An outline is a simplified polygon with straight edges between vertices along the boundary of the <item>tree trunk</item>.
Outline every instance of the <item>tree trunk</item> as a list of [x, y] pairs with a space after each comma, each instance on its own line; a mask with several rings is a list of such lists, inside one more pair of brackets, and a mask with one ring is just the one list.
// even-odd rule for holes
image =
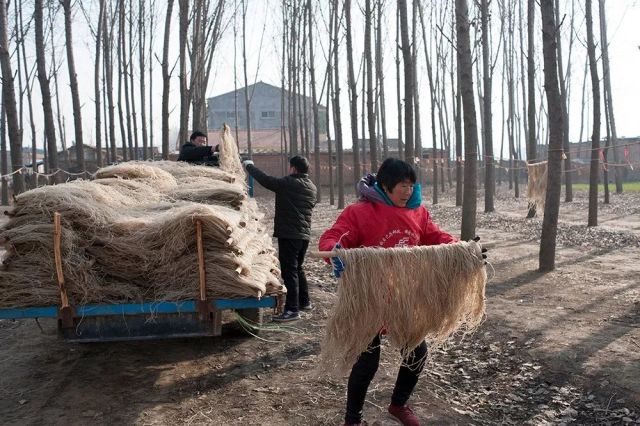
[[414, 70], [413, 59], [409, 37], [409, 33], [406, 0], [398, 0], [398, 6], [400, 17], [401, 47], [403, 56], [404, 72], [404, 97], [405, 103], [404, 107], [405, 117], [404, 127], [405, 131], [405, 159], [410, 165], [415, 165], [413, 112], [414, 112], [413, 99], [414, 90], [413, 83], [414, 82], [413, 75]]
[[[571, 166], [571, 156], [569, 140], [569, 127], [568, 106], [567, 83], [565, 80], [562, 51], [562, 41], [561, 32], [558, 30], [556, 34], [558, 73], [560, 84], [560, 93], [562, 105], [563, 135], [563, 142], [562, 147], [564, 155], [564, 172], [565, 194], [565, 202], [571, 202], [573, 198]], [[559, 0], [555, 0], [555, 13], [556, 21], [560, 19], [560, 15]], [[571, 25], [571, 32], [573, 30]], [[571, 19], [573, 20], [573, 15]]]
[[[619, 163], [619, 156], [617, 146], [617, 133], [613, 106], [611, 85], [610, 68], [608, 50], [608, 40], [605, 9], [605, 0], [599, 0], [600, 33], [601, 41], [603, 76], [603, 90], [606, 94], [605, 99], [607, 103], [608, 116], [607, 119], [610, 125], [611, 137], [611, 143], [615, 165]], [[619, 167], [614, 167], [614, 172], [616, 187], [616, 193], [622, 193], [623, 189], [621, 171]]]
[[20, 172], [23, 168], [22, 151], [22, 132], [19, 126], [13, 73], [11, 67], [10, 54], [8, 48], [8, 32], [7, 5], [4, 0], [0, 0], [0, 66], [2, 74], [2, 95], [3, 103], [7, 125], [11, 155], [13, 186], [13, 193], [16, 195], [24, 191], [24, 181], [22, 173]]
[[[125, 85], [126, 87], [127, 82], [125, 74], [123, 55], [124, 57], [124, 0], [120, 0], [118, 6], [118, 87], [118, 110], [122, 148], [122, 157], [124, 162], [128, 161], [129, 155], [127, 147], [127, 141], [130, 145], [131, 138], [127, 136], [127, 131], [128, 123], [125, 124], [125, 114], [128, 118], [128, 110], [123, 112], [124, 104], [122, 100], [123, 86], [123, 76]], [[128, 99], [125, 87], [125, 99]]]
[[72, 31], [71, 8], [71, 0], [61, 0], [64, 9], [65, 31], [65, 42], [67, 54], [67, 60], [73, 109], [75, 136], [76, 155], [78, 166], [80, 171], [86, 171], [84, 155], [84, 150], [82, 126], [81, 109], [78, 86], [77, 73], [76, 75], [73, 47]]
[[[117, 152], [115, 132], [115, 109], [113, 95], [113, 58], [112, 54], [113, 50], [113, 34], [115, 19], [112, 12], [108, 14], [110, 15], [109, 31], [103, 31], [103, 56], [105, 63], [106, 91], [107, 97], [109, 121], [109, 139], [111, 162], [114, 163], [117, 161]], [[112, 10], [110, 6], [109, 10]]]
[[312, 101], [313, 127], [314, 158], [315, 178], [317, 190], [317, 201], [318, 203], [322, 201], [321, 181], [320, 158], [320, 138], [318, 102], [317, 98], [316, 83], [315, 77], [313, 33], [314, 29], [313, 25], [312, 0], [307, 0], [308, 25], [309, 47], [309, 67]]
[[465, 164], [464, 171], [464, 188], [462, 212], [461, 239], [468, 240], [474, 237], [476, 231], [477, 157], [478, 135], [473, 87], [473, 80], [469, 30], [469, 24], [467, 0], [456, 0], [457, 57], [460, 70], [460, 81], [462, 96], [462, 105], [464, 113]]
[[420, 103], [418, 82], [416, 69], [417, 65], [417, 47], [418, 43], [417, 32], [417, 17], [418, 13], [417, 8], [418, 0], [412, 0], [412, 23], [411, 27], [412, 31], [411, 42], [411, 49], [413, 69], [412, 72], [412, 88], [411, 92], [413, 96], [414, 108], [414, 152], [416, 158], [413, 163], [418, 177], [418, 182], [423, 183], [424, 175], [422, 171], [424, 165], [421, 135]]
[[[31, 155], [32, 175], [27, 175], [31, 180], [31, 188], [37, 187], [37, 159], [36, 132], [34, 120], [32, 99], [31, 92], [31, 74], [28, 70], [26, 60], [25, 37], [26, 34], [23, 23], [22, 3], [15, 2], [14, 5], [16, 24], [15, 32], [16, 42], [17, 70], [17, 74], [19, 78], [19, 86], [20, 94], [26, 92], [29, 116], [31, 139]], [[23, 130], [23, 97], [20, 95], [20, 109], [19, 124], [22, 132]], [[23, 71], [25, 82], [23, 91], [21, 82]]]
[[[169, 61], [168, 63], [171, 17], [173, 8], [174, 0], [168, 0], [165, 21], [163, 46], [162, 67], [163, 92], [162, 97], [162, 156], [163, 160], [168, 160], [169, 156], [169, 106], [170, 84]], [[181, 143], [185, 141], [180, 139]]]
[[99, 5], [100, 8], [96, 33], [95, 45], [96, 53], [94, 68], [94, 86], [95, 108], [96, 149], [96, 153], [97, 167], [102, 167], [103, 163], [102, 154], [102, 135], [101, 131], [102, 125], [101, 121], [100, 82], [100, 70], [101, 66], [100, 53], [102, 41], [102, 33], [104, 25], [105, 0], [100, 0]]
[[587, 226], [598, 226], [598, 207], [597, 205], [598, 187], [599, 151], [600, 129], [600, 92], [593, 30], [592, 7], [592, 0], [586, 0], [585, 6], [586, 12], [587, 46], [592, 86], [593, 114], [593, 127], [591, 151], [591, 158], [589, 188], [589, 203], [588, 222]]
[[47, 142], [47, 158], [49, 166], [49, 172], [54, 173], [58, 168], [58, 161], [55, 128], [49, 83], [46, 65], [44, 35], [43, 0], [35, 0], [34, 7], [35, 35], [36, 56], [38, 79], [40, 85], [44, 119], [44, 129]]
[[149, 48], [148, 52], [149, 56], [149, 63], [148, 67], [149, 71], [149, 149], [151, 160], [156, 160], [154, 153], [154, 128], [153, 115], [154, 117], [153, 101], [155, 96], [153, 89], [153, 72], [154, 40], [154, 36], [156, 20], [156, 16], [155, 1], [152, 1], [150, 6], [149, 25]]
[[334, 73], [334, 95], [333, 99], [335, 131], [336, 132], [337, 172], [338, 200], [338, 209], [343, 209], [345, 204], [344, 195], [344, 180], [343, 176], [344, 164], [342, 140], [342, 127], [340, 107], [340, 90], [339, 67], [339, 51], [338, 38], [341, 19], [339, 19], [339, 0], [334, 0], [334, 38], [333, 42], [334, 50], [334, 61], [333, 65]]
[[[528, 120], [527, 151], [527, 159], [529, 163], [539, 161], [537, 154], [535, 104], [535, 58], [534, 43], [535, 13], [535, 0], [528, 0], [527, 24], [528, 34], [527, 64], [528, 88]], [[530, 202], [527, 218], [535, 217], [536, 213], [536, 205]]]
[[[356, 183], [360, 178], [361, 168], [359, 148], [358, 129], [358, 121], [357, 100], [358, 96], [354, 71], [353, 56], [352, 30], [351, 25], [351, 0], [344, 0], [344, 6], [346, 30], [346, 40], [347, 58], [348, 76], [349, 98], [351, 125], [352, 148], [353, 154], [353, 182]], [[338, 87], [336, 83], [336, 89]]]
[[492, 95], [492, 72], [490, 64], [491, 59], [489, 48], [489, 21], [490, 17], [488, 0], [481, 0], [482, 49], [483, 63], [484, 93], [484, 142], [485, 150], [484, 154], [485, 162], [485, 212], [491, 212], [495, 211], [494, 204], [495, 182], [493, 150], [492, 117], [492, 107], [491, 103]]
[[246, 125], [247, 139], [247, 146], [249, 158], [252, 158], [251, 122], [250, 99], [248, 91], [247, 59], [246, 54], [246, 17], [247, 7], [246, 0], [242, 0], [242, 45], [243, 67], [244, 82], [245, 86], [244, 92], [245, 102]]
[[8, 183], [5, 177], [8, 173], [8, 157], [6, 135], [6, 115], [4, 98], [4, 94], [0, 92], [0, 97], [2, 97], [2, 101], [0, 104], [0, 176], [1, 174], [0, 204], [6, 207], [9, 203], [9, 198]]
[[374, 109], [374, 102], [373, 81], [374, 73], [371, 43], [372, 26], [373, 16], [371, 0], [365, 0], [365, 36], [364, 41], [365, 45], [364, 49], [366, 66], [367, 96], [367, 118], [369, 134], [369, 142], [370, 168], [373, 172], [378, 169], [377, 149], [377, 139], [375, 125], [376, 119]]
[[145, 8], [145, 0], [139, 0], [138, 28], [139, 65], [140, 98], [141, 120], [142, 142], [142, 160], [148, 160], [148, 135], [145, 96], [146, 92], [145, 83], [145, 52], [146, 34], [145, 30], [146, 26], [143, 23]]
[[180, 92], [180, 110], [179, 143], [184, 143], [188, 137], [188, 122], [190, 105], [189, 100], [190, 99], [187, 78], [186, 62], [187, 58], [187, 37], [189, 25], [189, 6], [190, 2], [187, 0], [179, 0], [179, 70]]
[[427, 48], [427, 39], [426, 28], [424, 22], [424, 14], [421, 2], [419, 5], [419, 13], [423, 39], [423, 46], [424, 50], [430, 91], [431, 111], [431, 126], [432, 134], [433, 152], [432, 156], [433, 164], [433, 175], [432, 173], [433, 186], [432, 201], [434, 205], [438, 203], [438, 179], [437, 156], [437, 148], [436, 125], [435, 116], [436, 100], [435, 98], [437, 90], [434, 83], [431, 58]]
[[400, 62], [400, 11], [397, 7], [396, 16], [396, 54], [395, 58], [396, 68], [396, 84], [397, 106], [397, 118], [398, 140], [398, 158], [403, 158], [402, 118], [402, 100], [401, 85]]
[[[462, 95], [461, 72], [459, 61], [456, 65], [456, 86], [457, 88], [455, 98], [456, 105], [454, 114], [455, 118], [456, 168], [456, 206], [462, 206], [463, 200], [463, 165], [462, 161], [463, 157], [463, 145], [462, 122]], [[455, 23], [455, 8], [453, 11], [454, 15], [452, 19]], [[452, 32], [452, 38], [456, 36], [452, 30]], [[456, 38], [456, 46], [457, 44], [457, 36]]]
[[540, 6], [541, 10], [543, 45], [545, 87], [548, 109], [549, 135], [548, 168], [544, 215], [542, 229], [539, 256], [539, 271], [552, 271], [555, 267], [556, 240], [561, 187], [561, 173], [562, 161], [561, 154], [563, 142], [563, 110], [559, 87], [558, 74], [558, 65], [556, 56], [557, 50], [556, 42], [557, 38], [557, 31], [556, 20], [554, 16], [554, 0], [541, 0]]
[[383, 159], [387, 158], [389, 154], [388, 145], [386, 121], [386, 109], [384, 85], [383, 66], [382, 41], [382, 19], [383, 15], [382, 10], [382, 0], [377, 0], [377, 19], [375, 48], [376, 56], [375, 60], [376, 76], [376, 83], [379, 94], [379, 104], [380, 118], [379, 116], [382, 132], [382, 141]]
[[132, 157], [135, 161], [139, 159], [139, 150], [138, 127], [136, 104], [135, 86], [133, 62], [134, 62], [134, 50], [133, 41], [134, 37], [133, 24], [134, 19], [133, 14], [133, 0], [130, 0], [129, 11], [129, 37], [128, 44], [129, 46], [127, 63], [128, 67], [128, 74], [130, 85], [131, 119], [133, 127], [132, 133], [133, 133], [134, 148]]

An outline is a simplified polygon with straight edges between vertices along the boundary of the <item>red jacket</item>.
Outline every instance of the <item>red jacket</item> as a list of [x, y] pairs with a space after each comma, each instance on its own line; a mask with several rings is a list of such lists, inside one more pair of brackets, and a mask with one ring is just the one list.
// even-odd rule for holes
[[324, 251], [331, 251], [339, 241], [343, 248], [372, 247], [392, 247], [426, 245], [433, 245], [456, 242], [455, 238], [442, 230], [432, 221], [429, 213], [424, 206], [413, 209], [404, 208], [368, 201], [360, 201], [345, 208], [333, 226], [322, 234], [319, 241], [319, 250]]

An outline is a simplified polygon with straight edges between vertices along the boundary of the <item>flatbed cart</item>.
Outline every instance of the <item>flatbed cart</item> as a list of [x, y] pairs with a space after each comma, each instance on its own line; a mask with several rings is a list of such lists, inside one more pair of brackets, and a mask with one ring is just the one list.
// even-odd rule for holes
[[190, 300], [175, 302], [168, 301], [134, 304], [100, 304], [69, 306], [61, 308], [57, 306], [0, 309], [0, 319], [57, 318], [59, 334], [65, 340], [71, 342], [95, 342], [154, 339], [207, 336], [220, 336], [222, 332], [222, 311], [233, 310], [253, 324], [258, 325], [262, 323], [263, 309], [272, 308], [277, 311], [282, 305], [282, 296], [266, 296], [261, 298], [215, 299], [208, 301]]

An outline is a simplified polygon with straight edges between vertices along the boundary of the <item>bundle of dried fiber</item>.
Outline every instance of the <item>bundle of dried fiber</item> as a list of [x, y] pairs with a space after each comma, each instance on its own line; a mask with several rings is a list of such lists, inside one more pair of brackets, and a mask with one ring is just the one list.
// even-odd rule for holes
[[470, 330], [479, 324], [484, 314], [486, 273], [481, 255], [481, 247], [476, 242], [460, 242], [454, 244], [383, 249], [379, 248], [361, 248], [335, 251], [344, 260], [345, 268], [339, 287], [336, 305], [328, 321], [321, 356], [323, 366], [332, 371], [347, 372], [377, 334], [384, 328], [393, 346], [407, 353], [425, 339], [432, 343], [441, 343], [459, 329]]
[[216, 180], [221, 180], [227, 182], [233, 182], [237, 181], [236, 176], [226, 172], [217, 167], [213, 167], [194, 165], [186, 162], [166, 161], [155, 161], [147, 164], [147, 165], [166, 171], [176, 178], [179, 183], [185, 178], [187, 179], [195, 177], [204, 177]]
[[159, 190], [168, 190], [176, 187], [177, 183], [176, 178], [169, 173], [159, 168], [151, 166], [151, 162], [128, 162], [102, 168], [96, 172], [96, 179], [111, 178], [117, 177], [119, 178], [140, 181]]
[[546, 195], [547, 175], [547, 161], [542, 162], [527, 164], [528, 174], [528, 189], [527, 193], [530, 204], [535, 204], [542, 209], [544, 209]]
[[233, 183], [202, 177], [181, 178], [178, 187], [165, 192], [170, 197], [174, 199], [192, 201], [207, 204], [219, 204], [228, 205], [238, 209], [246, 198], [245, 189], [243, 185], [237, 183]]
[[219, 145], [220, 155], [220, 166], [222, 170], [235, 175], [244, 176], [244, 172], [241, 164], [237, 145], [231, 134], [231, 130], [227, 124], [224, 124], [221, 134], [221, 141]]

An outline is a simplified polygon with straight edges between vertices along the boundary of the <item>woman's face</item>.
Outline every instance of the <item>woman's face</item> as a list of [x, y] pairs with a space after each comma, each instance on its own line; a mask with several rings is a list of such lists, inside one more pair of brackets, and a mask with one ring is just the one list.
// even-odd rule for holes
[[395, 206], [400, 207], [405, 207], [413, 192], [413, 188], [414, 184], [409, 179], [405, 179], [394, 186], [391, 190], [384, 189], [388, 196]]

